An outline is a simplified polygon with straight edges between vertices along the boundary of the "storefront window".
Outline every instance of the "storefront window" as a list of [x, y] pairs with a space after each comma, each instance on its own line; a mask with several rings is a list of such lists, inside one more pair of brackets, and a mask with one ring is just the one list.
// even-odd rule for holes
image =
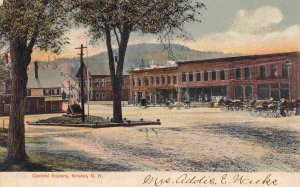
[[235, 97], [236, 99], [240, 99], [244, 98], [244, 91], [242, 86], [235, 86]]
[[270, 91], [270, 87], [269, 84], [260, 84], [257, 86], [258, 90], [258, 99], [270, 99], [270, 94], [269, 96]]

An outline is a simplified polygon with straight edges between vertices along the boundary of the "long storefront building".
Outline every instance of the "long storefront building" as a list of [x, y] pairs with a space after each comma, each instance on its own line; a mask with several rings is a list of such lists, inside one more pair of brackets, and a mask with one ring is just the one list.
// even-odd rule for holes
[[229, 99], [249, 99], [253, 98], [262, 99], [271, 99], [278, 100], [282, 98], [291, 99], [295, 99], [300, 96], [300, 52], [289, 52], [291, 53], [270, 54], [264, 55], [242, 56], [226, 58], [188, 61], [178, 61], [176, 67], [162, 67], [139, 69], [132, 70], [130, 73], [131, 80], [130, 91], [130, 100], [138, 102], [141, 99], [146, 99], [155, 102], [164, 102], [167, 100], [174, 100], [181, 101], [187, 99], [197, 102], [206, 102], [214, 100], [219, 97], [225, 97]]

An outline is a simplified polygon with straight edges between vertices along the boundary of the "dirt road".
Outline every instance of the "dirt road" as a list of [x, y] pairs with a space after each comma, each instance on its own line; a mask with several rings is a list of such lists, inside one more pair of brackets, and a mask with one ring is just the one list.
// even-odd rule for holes
[[[161, 126], [156, 126], [121, 128], [98, 129], [26, 126], [27, 148], [28, 154], [33, 160], [62, 171], [188, 171], [205, 171], [209, 172], [216, 171], [257, 171], [261, 172], [268, 171], [300, 171], [300, 117], [295, 117], [272, 119], [274, 118], [252, 118], [248, 112], [222, 112], [218, 109], [199, 108], [179, 110], [175, 109], [171, 110], [164, 108], [153, 108], [145, 109], [124, 107], [124, 117], [131, 119], [137, 119], [154, 120], [159, 119], [163, 122]], [[111, 117], [112, 108], [108, 105], [91, 105], [91, 114], [106, 117]], [[26, 120], [31, 121], [56, 115], [40, 115], [38, 116], [27, 116]]]

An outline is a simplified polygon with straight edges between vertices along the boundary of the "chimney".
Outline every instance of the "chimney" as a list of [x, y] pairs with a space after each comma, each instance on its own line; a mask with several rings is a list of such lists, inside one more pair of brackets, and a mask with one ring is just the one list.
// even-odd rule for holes
[[36, 60], [34, 63], [35, 74], [35, 78], [38, 79], [38, 62]]

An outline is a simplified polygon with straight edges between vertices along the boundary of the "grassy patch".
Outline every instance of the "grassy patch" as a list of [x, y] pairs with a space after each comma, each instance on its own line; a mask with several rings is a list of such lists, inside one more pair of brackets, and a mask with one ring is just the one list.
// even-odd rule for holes
[[62, 116], [58, 117], [54, 117], [37, 121], [37, 123], [57, 123], [72, 124], [76, 124], [81, 123], [79, 124], [89, 124], [98, 122], [99, 123], [106, 121], [104, 118], [96, 116], [87, 116], [85, 121], [86, 122], [82, 123], [81, 118], [82, 117], [75, 117]]

